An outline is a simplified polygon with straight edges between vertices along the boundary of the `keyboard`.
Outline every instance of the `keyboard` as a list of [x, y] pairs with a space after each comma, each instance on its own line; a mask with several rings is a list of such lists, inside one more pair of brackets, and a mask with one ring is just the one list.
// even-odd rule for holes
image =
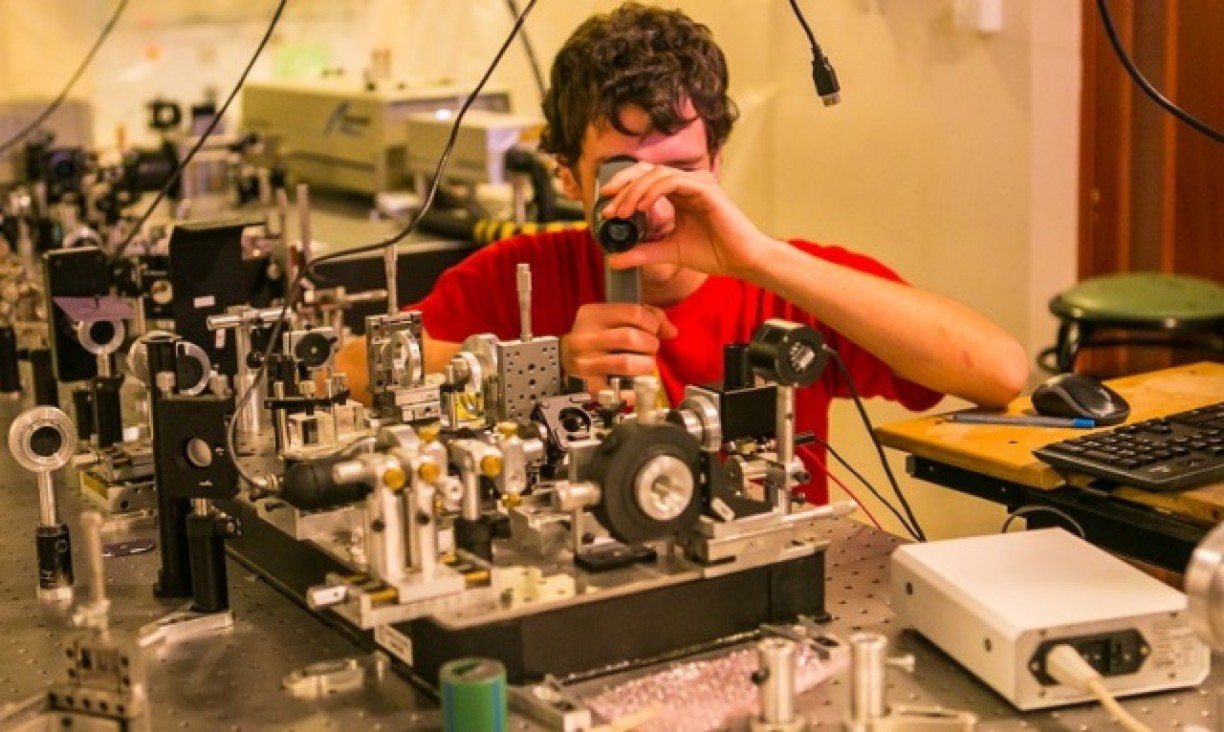
[[1151, 491], [1167, 491], [1191, 488], [1224, 480], [1224, 402], [1104, 430], [1046, 445], [1034, 451], [1035, 457], [1057, 468]]

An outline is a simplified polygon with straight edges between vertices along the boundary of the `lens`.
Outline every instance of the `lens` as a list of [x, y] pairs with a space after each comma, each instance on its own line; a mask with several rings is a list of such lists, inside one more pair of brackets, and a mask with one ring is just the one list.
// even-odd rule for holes
[[212, 463], [213, 458], [212, 451], [208, 443], [198, 437], [190, 439], [184, 448], [184, 456], [190, 466], [200, 469], [208, 468]]
[[634, 219], [608, 219], [602, 221], [598, 233], [598, 237], [601, 245], [606, 251], [614, 253], [624, 252], [633, 248], [639, 242], [641, 235], [640, 227]]
[[30, 450], [40, 457], [47, 458], [57, 454], [63, 443], [63, 436], [59, 430], [51, 426], [43, 426], [34, 431], [29, 440]]
[[633, 235], [633, 227], [627, 223], [617, 221], [609, 224], [605, 229], [607, 238], [618, 245], [622, 245], [628, 241]]
[[205, 374], [202, 364], [194, 358], [184, 358], [179, 360], [177, 365], [179, 384], [189, 386], [197, 384], [204, 378]]
[[66, 180], [74, 178], [76, 173], [75, 165], [71, 161], [65, 160], [60, 160], [55, 163], [52, 170], [53, 176], [59, 180]]
[[591, 428], [591, 420], [589, 415], [583, 410], [574, 408], [566, 408], [561, 411], [560, 416], [560, 422], [568, 437], [576, 439], [584, 438], [588, 436]]
[[317, 368], [325, 364], [331, 355], [331, 341], [320, 333], [309, 333], [302, 337], [297, 344], [295, 350], [295, 356], [299, 359], [309, 368]]
[[115, 327], [113, 323], [109, 321], [96, 321], [90, 325], [89, 334], [91, 340], [95, 343], [101, 345], [109, 344], [115, 335]]
[[754, 333], [748, 349], [750, 361], [754, 369], [761, 373], [768, 379], [777, 381], [785, 386], [805, 386], [815, 381], [823, 372], [827, 358], [823, 349], [823, 338], [818, 331], [800, 324], [778, 319], [770, 319], [761, 324]]

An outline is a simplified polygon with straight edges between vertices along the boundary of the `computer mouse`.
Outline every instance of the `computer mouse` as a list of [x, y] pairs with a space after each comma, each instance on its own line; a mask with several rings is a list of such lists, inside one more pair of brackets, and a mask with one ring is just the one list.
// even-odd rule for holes
[[1130, 406], [1123, 397], [1094, 377], [1073, 373], [1066, 373], [1056, 375], [1037, 387], [1031, 397], [1032, 406], [1040, 415], [1093, 419], [1098, 426], [1114, 425], [1123, 422], [1130, 414]]

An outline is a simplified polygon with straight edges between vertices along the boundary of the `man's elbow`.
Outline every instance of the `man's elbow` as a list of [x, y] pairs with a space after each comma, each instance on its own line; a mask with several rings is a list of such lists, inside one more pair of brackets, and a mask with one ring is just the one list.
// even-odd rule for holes
[[992, 361], [991, 369], [993, 378], [989, 379], [990, 389], [977, 400], [981, 406], [992, 407], [1003, 407], [1020, 395], [1026, 386], [1029, 376], [1028, 356], [1023, 347], [1017, 340], [1009, 338], [999, 345]]

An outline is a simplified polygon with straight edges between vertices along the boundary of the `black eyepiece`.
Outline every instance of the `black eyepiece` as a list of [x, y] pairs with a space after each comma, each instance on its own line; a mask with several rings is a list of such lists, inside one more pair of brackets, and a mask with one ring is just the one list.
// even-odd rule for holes
[[[591, 218], [594, 229], [594, 236], [606, 253], [618, 253], [630, 250], [646, 236], [647, 220], [644, 212], [636, 212], [631, 218], [604, 218], [601, 212], [613, 199], [601, 196], [595, 200]], [[597, 171], [596, 182], [596, 191], [602, 188], [616, 173], [636, 163], [636, 159], [629, 156], [615, 156], [602, 163]]]

